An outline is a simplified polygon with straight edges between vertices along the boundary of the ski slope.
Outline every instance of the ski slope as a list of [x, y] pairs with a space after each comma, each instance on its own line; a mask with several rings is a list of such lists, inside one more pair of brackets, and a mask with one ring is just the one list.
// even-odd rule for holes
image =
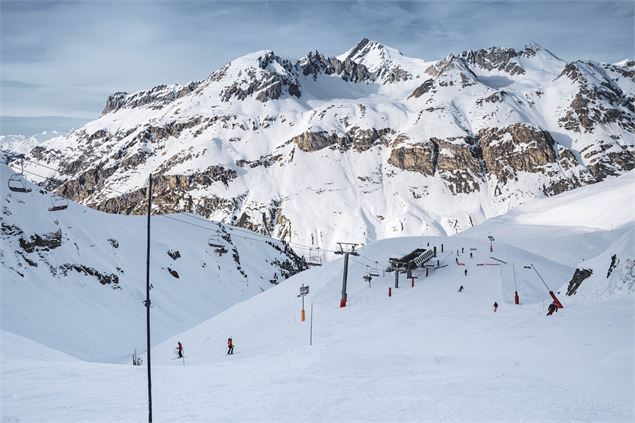
[[[28, 182], [29, 193], [12, 192], [7, 189], [8, 178], [14, 173], [7, 167], [0, 164], [0, 186], [2, 198], [0, 261], [1, 297], [1, 328], [84, 360], [116, 362], [127, 362], [132, 351], [145, 351], [145, 317], [146, 245], [147, 223], [145, 218], [102, 213], [71, 201], [66, 210], [49, 212], [51, 194]], [[187, 214], [153, 216], [151, 231], [152, 235], [150, 280], [152, 284], [154, 339], [160, 341], [194, 326], [231, 306], [272, 286], [271, 279], [283, 280], [286, 273], [298, 266], [293, 260], [299, 258], [290, 252], [284, 253], [282, 242], [245, 230], [221, 225]], [[225, 247], [226, 253], [221, 255], [209, 244], [210, 236]]]
[[518, 207], [501, 216], [495, 217], [465, 231], [461, 236], [484, 239], [489, 235], [494, 236], [496, 240], [516, 246], [546, 257], [556, 257], [561, 262], [571, 266], [592, 258], [603, 252], [635, 223], [635, 172], [631, 171], [619, 177], [608, 179], [602, 183], [587, 186], [552, 197], [539, 199]]
[[[483, 421], [631, 421], [633, 417], [633, 294], [604, 297], [601, 303], [571, 301], [562, 294], [558, 295], [566, 307], [550, 319], [544, 316], [549, 294], [534, 272], [523, 267], [533, 263], [552, 290], [559, 291], [569, 280], [574, 269], [521, 249], [496, 242], [494, 253], [488, 253], [488, 241], [455, 236], [395, 238], [366, 245], [349, 263], [348, 307], [339, 309], [342, 259], [301, 273], [280, 284], [153, 348], [154, 417], [156, 421], [206, 422], [211, 421]], [[3, 415], [7, 421], [84, 421], [98, 422], [141, 421], [147, 417], [146, 367], [93, 363], [57, 356], [25, 339], [2, 335], [12, 346], [3, 345]], [[369, 285], [361, 278], [376, 261], [384, 265], [389, 257], [399, 256], [429, 243], [438, 247], [440, 266], [427, 277], [419, 269], [414, 288], [402, 275], [399, 287], [389, 299], [387, 289], [395, 283], [393, 273], [382, 273]], [[313, 304], [313, 346], [309, 346], [310, 321], [300, 322], [300, 299], [296, 296], [301, 283], [312, 287], [306, 304]], [[185, 361], [173, 359], [177, 340], [184, 343]], [[237, 354], [227, 357], [225, 347], [227, 337], [233, 337]], [[515, 285], [520, 293], [521, 305], [512, 304]], [[490, 256], [506, 261], [508, 265], [477, 265], [494, 262]], [[456, 265], [456, 249], [466, 248], [457, 258], [466, 265]], [[497, 313], [491, 311], [494, 300], [500, 305]], [[516, 285], [513, 276], [512, 262], [516, 270]]]

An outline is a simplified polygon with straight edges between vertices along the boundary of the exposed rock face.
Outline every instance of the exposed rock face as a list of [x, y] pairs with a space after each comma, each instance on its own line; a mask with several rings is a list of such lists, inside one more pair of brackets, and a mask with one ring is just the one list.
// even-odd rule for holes
[[513, 75], [524, 74], [525, 71], [515, 58], [521, 54], [512, 48], [487, 48], [489, 49], [470, 50], [462, 52], [460, 56], [461, 58], [471, 65], [476, 65], [486, 70], [499, 70]]
[[118, 275], [113, 273], [111, 274], [103, 273], [89, 266], [84, 265], [70, 264], [65, 264], [59, 267], [59, 271], [65, 276], [67, 275], [70, 270], [96, 278], [102, 285], [107, 285], [112, 284], [116, 285], [119, 281]]
[[336, 58], [327, 58], [322, 53], [315, 51], [308, 54], [305, 59], [299, 61], [299, 67], [304, 76], [311, 75], [316, 80], [319, 74], [332, 75], [339, 75], [344, 81], [359, 82], [374, 80], [375, 76], [371, 74], [365, 66], [356, 63], [349, 59], [342, 61]]
[[635, 108], [633, 95], [626, 95], [614, 81], [607, 77], [603, 69], [593, 63], [583, 62], [574, 62], [566, 65], [558, 78], [567, 78], [579, 85], [579, 90], [570, 104], [564, 116], [559, 119], [560, 126], [570, 131], [591, 133], [597, 124], [606, 124], [615, 123], [626, 130], [635, 133]]
[[49, 251], [61, 246], [62, 240], [62, 233], [60, 229], [56, 232], [42, 235], [36, 234], [33, 235], [28, 239], [20, 237], [19, 242], [20, 246], [25, 252], [30, 253], [37, 251]]
[[381, 80], [386, 84], [390, 84], [413, 79], [413, 74], [395, 62], [391, 54], [395, 55], [402, 56], [401, 52], [391, 51], [381, 44], [371, 41], [364, 37], [353, 49], [349, 51], [344, 61], [351, 61], [357, 63], [362, 63], [366, 61], [367, 57], [373, 57], [381, 61], [375, 64], [377, 68], [372, 71], [376, 80]]
[[467, 193], [478, 191], [482, 175], [480, 164], [479, 151], [463, 139], [444, 139], [432, 138], [427, 143], [402, 146], [393, 149], [388, 161], [392, 165], [401, 169], [420, 173], [427, 176], [439, 175], [444, 181], [453, 194]]
[[345, 151], [352, 147], [357, 152], [365, 151], [377, 144], [387, 145], [388, 141], [387, 136], [395, 132], [389, 128], [377, 129], [373, 128], [365, 130], [353, 126], [346, 134], [340, 135], [334, 132], [320, 131], [316, 132], [308, 131], [301, 134], [289, 140], [298, 146], [299, 149], [306, 152], [311, 152], [318, 151], [324, 148], [333, 147], [338, 147], [341, 151]]
[[593, 272], [591, 269], [576, 269], [572, 278], [568, 285], [566, 295], [569, 296], [575, 295], [577, 290], [583, 281], [591, 276]]
[[241, 101], [256, 94], [255, 99], [261, 102], [265, 102], [278, 99], [287, 93], [295, 97], [299, 98], [301, 94], [300, 86], [295, 74], [294, 66], [287, 60], [281, 58], [269, 51], [258, 59], [258, 69], [246, 69], [243, 75], [239, 75], [241, 79], [224, 88], [221, 94], [221, 100], [224, 102], [235, 100]]
[[532, 126], [518, 123], [504, 128], [485, 129], [479, 132], [478, 136], [485, 166], [489, 174], [495, 175], [498, 181], [503, 184], [512, 179], [521, 171], [534, 173], [543, 170], [546, 165], [556, 162], [556, 155], [554, 150], [555, 142], [548, 132]]
[[635, 168], [635, 151], [631, 148], [619, 145], [618, 143], [606, 141], [600, 141], [596, 144], [590, 145], [586, 147], [580, 152], [582, 157], [586, 162], [589, 170], [596, 180], [600, 181], [604, 179], [608, 176], [615, 176]]
[[427, 79], [427, 80], [423, 82], [420, 86], [416, 88], [413, 92], [408, 98], [413, 98], [411, 97], [417, 98], [429, 92], [433, 89], [434, 85], [434, 83], [433, 79]]
[[135, 108], [143, 106], [149, 106], [154, 109], [159, 109], [179, 98], [180, 98], [192, 92], [200, 85], [202, 81], [192, 82], [184, 86], [176, 85], [169, 86], [167, 85], [159, 85], [147, 91], [141, 91], [131, 94], [124, 92], [118, 92], [113, 94], [109, 97], [103, 110], [102, 115], [124, 108]]
[[421, 173], [426, 176], [433, 176], [435, 171], [436, 163], [436, 159], [438, 156], [438, 144], [431, 142], [423, 144], [418, 144], [407, 146], [403, 146], [392, 150], [389, 158], [388, 163], [400, 169]]
[[430, 140], [437, 144], [438, 156], [436, 160], [436, 170], [449, 188], [453, 194], [470, 193], [479, 190], [479, 184], [483, 179], [480, 163], [480, 151], [472, 139], [464, 140], [443, 140], [434, 138]]

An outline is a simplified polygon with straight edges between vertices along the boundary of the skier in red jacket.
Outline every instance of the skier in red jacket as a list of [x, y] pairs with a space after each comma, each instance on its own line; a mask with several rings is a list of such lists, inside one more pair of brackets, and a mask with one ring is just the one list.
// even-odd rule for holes
[[228, 338], [227, 344], [228, 348], [228, 352], [227, 353], [228, 355], [232, 355], [233, 354], [233, 350], [234, 348], [232, 338]]

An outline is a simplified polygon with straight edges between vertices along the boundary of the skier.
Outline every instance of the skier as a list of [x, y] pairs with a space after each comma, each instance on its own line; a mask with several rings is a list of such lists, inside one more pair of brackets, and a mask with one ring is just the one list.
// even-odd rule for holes
[[228, 338], [227, 344], [228, 348], [228, 352], [227, 353], [228, 355], [232, 355], [233, 354], [233, 350], [234, 348], [232, 338]]
[[553, 313], [558, 311], [558, 308], [554, 301], [548, 307], [548, 311], [547, 316], [551, 316]]
[[494, 302], [493, 307], [493, 311], [496, 312], [498, 307], [498, 306], [497, 302]]
[[468, 272], [466, 268], [464, 271], [464, 276], [468, 276], [467, 275]]
[[177, 348], [178, 358], [183, 358], [183, 348], [181, 343], [179, 340]]
[[461, 253], [464, 253], [464, 247], [461, 248]]
[[458, 258], [455, 258], [455, 261], [458, 266], [459, 261], [458, 263]]
[[473, 258], [473, 255], [471, 251], [470, 254], [470, 258]]
[[458, 291], [459, 293], [463, 291], [464, 287], [461, 285]]

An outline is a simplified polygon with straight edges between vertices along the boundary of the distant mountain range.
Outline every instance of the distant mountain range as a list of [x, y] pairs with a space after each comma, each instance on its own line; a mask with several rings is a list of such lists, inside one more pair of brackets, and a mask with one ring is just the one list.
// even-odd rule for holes
[[534, 198], [549, 196], [627, 172], [635, 167], [635, 60], [611, 64], [587, 61], [566, 62], [534, 43], [520, 50], [494, 47], [451, 54], [440, 60], [410, 58], [391, 48], [365, 38], [344, 54], [329, 58], [316, 50], [297, 60], [284, 59], [268, 49], [237, 58], [211, 74], [207, 79], [182, 85], [164, 85], [133, 93], [119, 92], [110, 96], [100, 117], [77, 130], [31, 148], [26, 171], [50, 177], [59, 194], [101, 210], [119, 213], [142, 213], [146, 179], [150, 173], [156, 176], [156, 206], [162, 212], [187, 211], [293, 242], [330, 248], [337, 241], [362, 242], [397, 235], [457, 233]]

